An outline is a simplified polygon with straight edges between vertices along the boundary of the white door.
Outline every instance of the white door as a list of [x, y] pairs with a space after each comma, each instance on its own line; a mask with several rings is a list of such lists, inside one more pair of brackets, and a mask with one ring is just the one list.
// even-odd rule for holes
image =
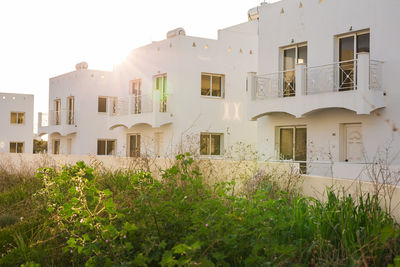
[[345, 126], [345, 130], [346, 138], [345, 143], [346, 147], [345, 156], [345, 161], [352, 162], [361, 162], [363, 158], [362, 156], [363, 148], [362, 139], [361, 124], [350, 124]]

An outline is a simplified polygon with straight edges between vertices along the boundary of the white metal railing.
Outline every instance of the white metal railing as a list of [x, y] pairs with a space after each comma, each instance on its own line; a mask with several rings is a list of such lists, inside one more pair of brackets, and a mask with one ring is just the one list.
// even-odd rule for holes
[[126, 97], [122, 97], [116, 98], [112, 104], [112, 115], [117, 116], [135, 114], [149, 113], [153, 112], [153, 99], [151, 95], [133, 95]]
[[305, 69], [306, 73], [306, 89], [305, 94], [311, 94], [328, 92], [332, 92], [354, 90], [357, 88], [357, 60], [349, 60], [347, 61], [335, 62], [335, 63], [312, 67], [308, 67]]
[[283, 71], [269, 74], [255, 76], [256, 98], [262, 99], [274, 97], [278, 97], [295, 96], [295, 70], [287, 70]]
[[[62, 110], [50, 110], [48, 114], [48, 119], [47, 124], [51, 126], [56, 125], [72, 125], [76, 124], [76, 118], [74, 110], [64, 109], [60, 109]], [[42, 123], [43, 125], [43, 120]]]
[[47, 113], [42, 113], [40, 112], [38, 113], [39, 117], [38, 119], [39, 123], [39, 127], [44, 127], [49, 126], [49, 114]]
[[369, 89], [372, 90], [382, 91], [383, 89], [383, 83], [382, 85], [383, 79], [383, 63], [382, 61], [374, 60], [370, 60], [369, 71], [370, 71]]

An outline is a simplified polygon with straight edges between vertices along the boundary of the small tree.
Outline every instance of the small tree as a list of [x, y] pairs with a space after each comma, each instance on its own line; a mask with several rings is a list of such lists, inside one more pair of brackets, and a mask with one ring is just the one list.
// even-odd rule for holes
[[42, 153], [46, 153], [47, 151], [47, 141], [43, 140], [37, 141], [39, 140], [34, 139], [33, 142], [33, 153], [35, 154]]

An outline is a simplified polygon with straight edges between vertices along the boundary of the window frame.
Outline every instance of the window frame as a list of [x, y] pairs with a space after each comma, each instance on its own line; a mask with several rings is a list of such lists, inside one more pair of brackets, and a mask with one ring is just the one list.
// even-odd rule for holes
[[[24, 143], [26, 142], [12, 141], [10, 141], [9, 144], [9, 153], [15, 153], [17, 154], [24, 153], [25, 147]], [[11, 149], [11, 145], [14, 144], [15, 146], [15, 152], [12, 152]], [[22, 143], [22, 151], [20, 152], [18, 152], [18, 145], [21, 145]]]
[[[276, 134], [275, 134], [277, 142], [276, 143], [276, 149], [277, 155], [275, 156], [276, 160], [281, 161], [299, 161], [295, 159], [296, 155], [296, 129], [306, 129], [306, 135], [307, 133], [307, 125], [287, 125], [285, 126], [277, 126], [276, 129]], [[281, 137], [280, 132], [281, 134], [281, 129], [293, 129], [293, 144], [292, 159], [282, 159], [281, 156]], [[307, 147], [306, 145], [306, 159], [307, 157]], [[306, 143], [307, 141], [307, 136], [306, 138]]]
[[[127, 156], [131, 158], [136, 158], [141, 157], [141, 151], [142, 135], [139, 133], [129, 133], [128, 136], [128, 147]], [[134, 136], [135, 136], [135, 145], [136, 149], [133, 153], [131, 150], [131, 145], [132, 147], [131, 141], [131, 137]]]
[[[97, 112], [101, 114], [106, 114], [108, 111], [108, 97], [104, 96], [98, 96], [98, 107]], [[100, 99], [105, 99], [105, 111], [101, 111], [99, 110], [100, 108]]]
[[[225, 96], [225, 74], [215, 73], [205, 72], [201, 72], [200, 83], [200, 96], [204, 98], [210, 98], [219, 99], [223, 99]], [[212, 95], [213, 89], [212, 84], [213, 86], [213, 76], [222, 78], [221, 79], [221, 85], [220, 92], [220, 96], [214, 96]], [[203, 76], [210, 76], [210, 86], [209, 95], [203, 95], [202, 92], [202, 86]]]
[[357, 36], [368, 34], [370, 35], [369, 38], [369, 51], [371, 51], [371, 42], [370, 44], [371, 36], [370, 29], [365, 29], [357, 31], [356, 31], [349, 33], [339, 34], [335, 36], [335, 40], [336, 44], [335, 53], [336, 53], [335, 58], [337, 62], [340, 62], [340, 39], [346, 38], [349, 37], [353, 37], [354, 43], [353, 52], [354, 50], [354, 55], [353, 59], [356, 60], [359, 52], [357, 52], [357, 45], [358, 43]]
[[[25, 125], [25, 116], [26, 112], [15, 111], [11, 111], [10, 114], [10, 125]], [[15, 113], [16, 115], [16, 122], [12, 122], [12, 114]], [[22, 115], [22, 121], [20, 124], [19, 120], [21, 113]]]
[[[107, 139], [99, 138], [101, 139], [97, 139], [97, 148], [96, 155], [99, 156], [116, 156], [117, 142], [117, 140], [115, 139]], [[99, 142], [105, 142], [104, 146], [105, 150], [105, 154], [99, 154]], [[114, 150], [112, 150], [112, 154], [107, 154], [108, 149], [108, 142], [113, 142], [114, 144]]]
[[143, 79], [140, 78], [136, 79], [130, 80], [130, 84], [129, 93], [131, 95], [136, 95], [134, 94], [133, 89], [134, 91], [134, 84], [138, 85], [136, 87], [137, 92], [139, 92], [139, 94], [135, 94], [138, 96], [139, 96], [143, 93], [141, 92], [142, 86], [142, 80]]
[[[221, 157], [223, 156], [224, 140], [224, 135], [223, 133], [219, 133], [211, 132], [213, 133], [207, 132], [201, 132], [200, 135], [200, 139], [199, 152], [200, 156], [205, 157]], [[218, 136], [220, 137], [219, 154], [212, 154], [212, 136]], [[209, 138], [208, 148], [206, 148], [210, 151], [209, 154], [202, 154], [202, 137], [204, 136], [208, 136]]]
[[[168, 106], [167, 107], [168, 95], [167, 93], [168, 89], [168, 77], [167, 73], [163, 73], [161, 74], [153, 75], [153, 90], [159, 92], [160, 92], [159, 99], [159, 111], [160, 113], [164, 113], [167, 112]], [[159, 88], [157, 86], [157, 79], [160, 78], [162, 82]]]
[[[52, 154], [58, 155], [61, 154], [61, 139], [54, 139], [52, 143], [52, 150], [53, 148]], [[58, 150], [56, 154], [56, 151], [56, 142], [58, 142]]]
[[[352, 37], [353, 39], [353, 52], [354, 54], [353, 59], [349, 60], [349, 62], [354, 61], [353, 66], [353, 77], [351, 82], [349, 82], [353, 84], [348, 88], [341, 89], [344, 91], [351, 90], [357, 90], [357, 84], [358, 80], [357, 71], [357, 64], [355, 63], [358, 58], [358, 39], [357, 37], [361, 35], [369, 34], [369, 54], [371, 49], [371, 44], [370, 42], [371, 38], [370, 33], [370, 29], [362, 29], [364, 30], [355, 31], [348, 33], [341, 34], [334, 36], [335, 40], [335, 58], [336, 62], [341, 63], [339, 62], [344, 62], [346, 61], [341, 61], [340, 56], [341, 58], [340, 51], [341, 53], [340, 46], [341, 48], [340, 43], [341, 39]], [[340, 82], [340, 72], [337, 73], [338, 77], [338, 78]], [[345, 64], [347, 63], [342, 63]]]

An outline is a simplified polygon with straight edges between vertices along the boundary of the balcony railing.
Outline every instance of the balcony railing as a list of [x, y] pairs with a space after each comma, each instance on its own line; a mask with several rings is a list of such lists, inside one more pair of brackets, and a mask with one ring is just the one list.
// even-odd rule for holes
[[379, 108], [385, 107], [384, 91], [383, 62], [375, 60], [370, 60], [368, 53], [359, 53], [357, 60], [352, 60], [339, 62], [318, 66], [307, 67], [303, 64], [297, 64], [294, 71], [291, 70], [263, 75], [257, 75], [254, 73], [249, 73], [248, 80], [249, 102], [248, 114], [250, 119], [254, 120], [269, 113], [275, 113], [284, 112], [295, 116], [300, 117], [312, 111], [330, 108], [341, 108], [354, 111], [358, 114], [368, 114], [372, 111]]
[[[50, 110], [48, 114], [47, 115], [47, 126], [62, 125], [72, 125], [76, 124], [75, 114], [73, 110], [63, 109], [61, 110]], [[43, 120], [42, 118], [42, 122], [43, 124]], [[43, 114], [42, 117], [43, 119]]]
[[287, 70], [279, 72], [263, 75], [256, 76], [255, 80], [256, 84], [256, 97], [260, 99], [275, 97], [280, 97], [295, 96], [295, 70]]
[[134, 96], [123, 97], [117, 98], [115, 102], [113, 104], [112, 111], [113, 109], [112, 115], [115, 116], [120, 116], [134, 114], [150, 113], [153, 112], [153, 100], [151, 96], [149, 95], [132, 95]]
[[370, 60], [370, 63], [369, 68], [370, 72], [369, 79], [370, 77], [369, 84], [369, 89], [372, 90], [382, 91], [383, 89], [383, 61], [374, 60]]
[[127, 97], [114, 98], [113, 101], [109, 101], [109, 121], [108, 119], [109, 128], [112, 129], [116, 127], [123, 126], [130, 128], [135, 125], [144, 123], [156, 128], [172, 122], [172, 116], [169, 112], [169, 106], [170, 94], [167, 99], [166, 97], [161, 99], [159, 91], [153, 91], [153, 94], [135, 96], [137, 95], [131, 95]]
[[306, 89], [305, 94], [312, 94], [329, 92], [333, 92], [353, 90], [357, 89], [357, 60], [350, 60], [335, 63], [312, 67], [305, 68], [306, 76]]

